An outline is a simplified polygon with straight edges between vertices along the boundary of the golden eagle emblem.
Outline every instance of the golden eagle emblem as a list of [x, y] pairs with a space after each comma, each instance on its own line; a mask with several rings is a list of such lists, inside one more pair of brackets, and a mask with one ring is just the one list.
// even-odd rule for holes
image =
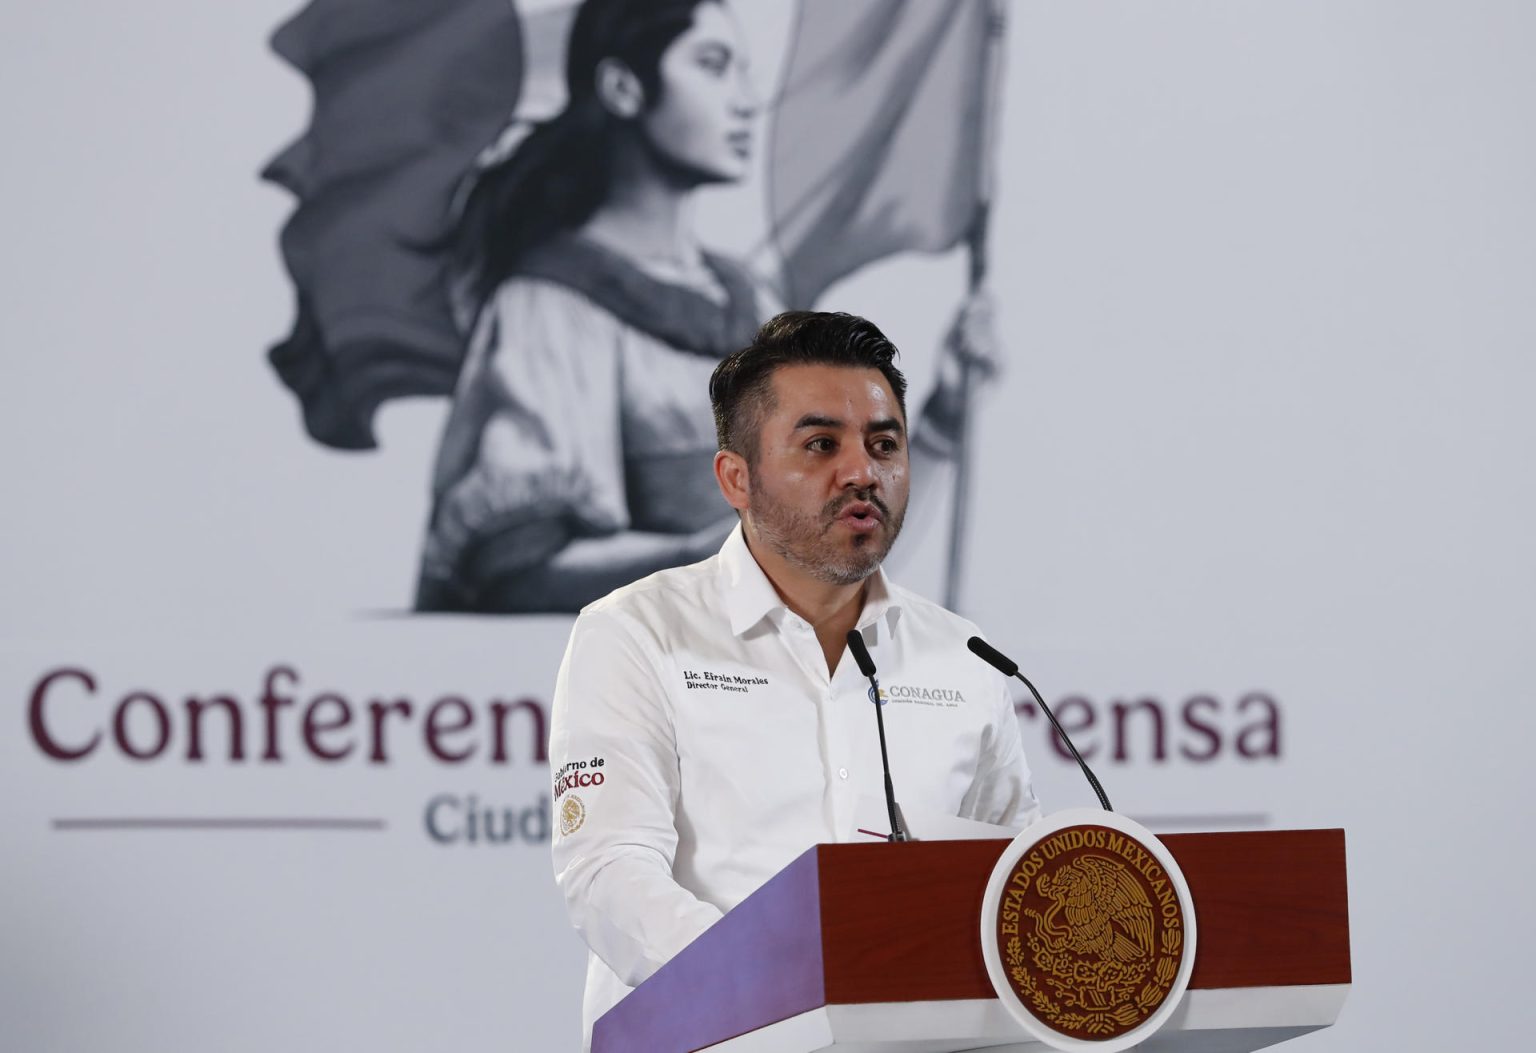
[[560, 808], [559, 817], [559, 827], [562, 836], [569, 836], [575, 833], [583, 825], [586, 815], [586, 811], [583, 803], [577, 795], [571, 794], [565, 798]]
[[1050, 832], [1008, 864], [998, 895], [996, 947], [1007, 984], [1024, 1011], [1056, 1033], [1077, 1039], [1099, 1039], [1125, 1034], [1149, 1022], [1168, 998], [1185, 955], [1183, 908], [1165, 862], [1127, 832], [1093, 824], [1079, 824]]
[[1128, 963], [1147, 959], [1153, 952], [1153, 908], [1149, 898], [1125, 864], [1102, 855], [1090, 854], [1074, 858], [1069, 864], [1039, 878], [1036, 886], [1042, 897], [1052, 902], [1044, 916], [1032, 909], [1026, 910], [1036, 921], [1036, 934], [1047, 948], [1056, 953], [1069, 952], [1105, 961]]

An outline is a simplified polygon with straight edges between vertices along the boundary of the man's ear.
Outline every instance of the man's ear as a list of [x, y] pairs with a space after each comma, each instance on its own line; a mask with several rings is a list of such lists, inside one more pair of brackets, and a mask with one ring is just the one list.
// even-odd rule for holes
[[622, 119], [633, 119], [641, 113], [645, 105], [644, 89], [639, 79], [625, 63], [617, 59], [610, 57], [600, 60], [595, 72], [595, 90], [600, 103], [613, 115]]
[[750, 474], [746, 459], [737, 452], [726, 450], [722, 450], [716, 453], [714, 460], [714, 472], [719, 487], [728, 504], [739, 512], [748, 509], [750, 494]]

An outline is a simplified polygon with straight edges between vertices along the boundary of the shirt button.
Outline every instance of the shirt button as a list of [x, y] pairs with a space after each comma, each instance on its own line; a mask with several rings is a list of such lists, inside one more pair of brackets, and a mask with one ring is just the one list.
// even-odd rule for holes
[[849, 778], [849, 774], [848, 769], [844, 768], [839, 768], [838, 773], [840, 777], [845, 780]]

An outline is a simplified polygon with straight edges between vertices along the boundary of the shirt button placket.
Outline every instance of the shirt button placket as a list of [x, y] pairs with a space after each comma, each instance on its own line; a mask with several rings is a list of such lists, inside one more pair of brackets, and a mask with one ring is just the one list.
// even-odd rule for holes
[[[817, 705], [823, 752], [823, 762], [829, 770], [835, 758], [842, 756], [843, 745], [832, 706], [835, 693], [827, 676], [824, 657], [813, 629], [808, 623], [791, 614], [787, 623], [789, 638], [786, 642], [807, 676], [822, 688]], [[825, 803], [831, 827], [829, 834], [832, 840], [839, 840], [848, 820], [836, 789], [837, 782], [829, 782]]]
[[844, 725], [845, 715], [839, 711], [839, 701], [836, 687], [829, 683], [825, 696], [825, 707], [829, 728], [829, 759], [835, 767], [835, 777], [830, 780], [837, 821], [837, 837], [843, 838], [852, 828], [856, 801], [850, 770], [847, 762], [850, 755], [846, 729]]

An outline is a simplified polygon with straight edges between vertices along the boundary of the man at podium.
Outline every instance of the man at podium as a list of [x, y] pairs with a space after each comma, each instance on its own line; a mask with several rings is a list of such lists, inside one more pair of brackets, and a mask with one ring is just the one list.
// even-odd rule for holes
[[891, 775], [907, 809], [1021, 828], [1039, 815], [1006, 680], [965, 651], [975, 625], [887, 580], [880, 567], [901, 529], [910, 485], [905, 385], [891, 342], [868, 320], [840, 313], [786, 312], [766, 323], [750, 346], [722, 360], [709, 382], [720, 447], [713, 466], [723, 498], [740, 519], [714, 557], [641, 579], [584, 608], [575, 622], [554, 695], [550, 756], [555, 778], [554, 868], [573, 923], [590, 949], [582, 1022], [589, 1041], [594, 1020], [789, 862], [816, 843], [884, 837], [866, 816], [885, 814], [883, 770], [870, 682], [845, 654], [849, 630], [857, 630], [878, 670]]

